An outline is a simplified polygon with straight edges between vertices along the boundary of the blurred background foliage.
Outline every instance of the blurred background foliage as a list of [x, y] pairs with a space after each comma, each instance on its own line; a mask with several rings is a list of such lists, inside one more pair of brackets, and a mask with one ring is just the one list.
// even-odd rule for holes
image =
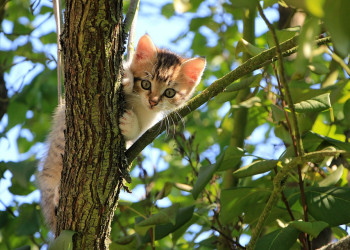
[[[122, 193], [112, 226], [111, 249], [182, 249], [239, 249], [246, 245], [272, 191], [272, 180], [281, 167], [282, 160], [295, 156], [285, 113], [290, 118], [290, 112], [281, 93], [276, 75], [278, 63], [270, 63], [243, 80], [253, 82], [245, 92], [231, 92], [230, 87], [188, 116], [176, 127], [169, 122], [169, 128], [134, 161], [132, 172], [133, 180], [130, 186], [134, 196]], [[0, 2], [0, 143], [0, 249], [46, 249], [51, 236], [41, 215], [34, 174], [45, 149], [44, 141], [50, 127], [51, 117], [57, 103], [56, 38], [52, 7], [49, 2], [18, 0]], [[279, 43], [300, 34], [298, 53], [284, 59], [285, 75], [297, 111], [298, 123], [305, 151], [312, 152], [328, 148], [350, 151], [350, 84], [349, 80], [350, 22], [348, 13], [350, 2], [343, 0], [334, 1], [288, 0], [268, 0], [260, 2], [267, 17], [276, 29]], [[169, 19], [177, 26], [176, 20], [183, 19], [179, 33], [168, 46], [188, 57], [198, 55], [206, 57], [208, 65], [197, 91], [202, 91], [215, 80], [225, 75], [252, 56], [275, 45], [271, 33], [257, 13], [255, 0], [190, 1], [180, 0], [166, 1], [161, 4], [141, 0], [139, 20], [147, 20], [148, 9], [157, 9], [156, 19]], [[348, 234], [350, 194], [348, 180], [349, 160], [342, 155], [304, 164], [301, 169], [304, 191], [300, 190], [300, 179], [296, 170], [289, 173], [281, 198], [270, 212], [257, 248], [299, 249], [310, 246], [302, 235], [307, 234], [314, 247], [323, 243], [316, 239], [321, 232], [323, 239], [340, 239]], [[315, 47], [315, 38], [331, 35], [333, 43]], [[241, 176], [233, 171], [246, 165], [250, 172]], [[249, 29], [253, 37], [243, 40], [243, 29]], [[307, 221], [302, 207], [303, 198], [308, 206]], [[243, 142], [235, 141], [237, 134], [242, 137]], [[161, 38], [153, 38], [156, 44], [161, 44]], [[125, 1], [125, 13], [130, 2]]]

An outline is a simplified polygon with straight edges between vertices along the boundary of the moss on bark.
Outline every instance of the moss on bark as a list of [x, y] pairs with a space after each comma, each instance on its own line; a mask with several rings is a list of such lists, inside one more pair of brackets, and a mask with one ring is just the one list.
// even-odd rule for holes
[[124, 110], [123, 103], [123, 96], [120, 90], [122, 57], [124, 50], [124, 37], [122, 27], [122, 1], [95, 0], [89, 1], [71, 1], [66, 1], [65, 26], [62, 39], [64, 56], [65, 74], [66, 121], [67, 127], [65, 134], [66, 142], [58, 214], [58, 222], [56, 236], [63, 230], [71, 230], [77, 232], [73, 238], [74, 249], [107, 249], [109, 244], [110, 226], [123, 183], [123, 175], [126, 163], [124, 153], [125, 149], [123, 137], [119, 134], [118, 119]]

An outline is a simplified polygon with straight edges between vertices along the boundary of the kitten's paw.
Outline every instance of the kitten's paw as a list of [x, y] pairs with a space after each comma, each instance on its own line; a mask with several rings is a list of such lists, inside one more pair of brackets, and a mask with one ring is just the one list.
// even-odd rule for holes
[[128, 140], [132, 140], [136, 139], [139, 135], [140, 130], [138, 122], [138, 120], [135, 113], [134, 112], [130, 110], [126, 110], [126, 111], [120, 119], [120, 123], [119, 126], [121, 130], [121, 132], [127, 141]]
[[122, 81], [123, 87], [123, 89], [126, 94], [132, 93], [133, 89], [134, 81], [134, 77], [130, 69], [129, 65], [125, 64], [124, 67], [124, 72]]

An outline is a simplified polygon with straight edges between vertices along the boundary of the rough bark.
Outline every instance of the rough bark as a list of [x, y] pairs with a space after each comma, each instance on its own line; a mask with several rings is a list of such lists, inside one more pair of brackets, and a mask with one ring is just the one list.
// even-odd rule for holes
[[123, 177], [126, 165], [124, 140], [119, 133], [118, 120], [124, 109], [123, 104], [123, 96], [119, 88], [121, 77], [121, 61], [124, 50], [124, 38], [122, 26], [122, 1], [95, 0], [87, 1], [76, 0], [78, 1], [66, 0], [65, 25], [62, 39], [64, 56], [66, 117], [67, 128], [65, 132], [66, 141], [60, 193], [60, 199], [58, 211], [58, 219], [56, 237], [63, 230], [71, 230], [77, 232], [73, 237], [73, 249], [108, 249], [110, 230], [110, 226], [119, 197], [119, 192], [123, 185]]
[[348, 236], [343, 238], [337, 242], [330, 244], [327, 245], [321, 248], [318, 249], [321, 250], [341, 250], [350, 249], [350, 236]]

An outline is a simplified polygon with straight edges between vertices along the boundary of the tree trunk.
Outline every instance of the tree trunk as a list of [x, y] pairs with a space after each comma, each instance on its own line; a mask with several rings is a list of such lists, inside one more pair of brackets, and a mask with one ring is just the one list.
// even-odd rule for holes
[[66, 124], [65, 138], [66, 142], [61, 184], [56, 237], [64, 230], [71, 230], [77, 232], [73, 238], [73, 249], [108, 249], [111, 222], [119, 197], [119, 192], [123, 185], [123, 175], [126, 165], [124, 152], [125, 148], [123, 139], [119, 132], [118, 119], [124, 110], [123, 103], [123, 95], [120, 90], [122, 59], [124, 48], [124, 38], [122, 26], [122, 1], [95, 0], [87, 1], [76, 1], [66, 0], [64, 32], [62, 38], [64, 58], [65, 76]]

